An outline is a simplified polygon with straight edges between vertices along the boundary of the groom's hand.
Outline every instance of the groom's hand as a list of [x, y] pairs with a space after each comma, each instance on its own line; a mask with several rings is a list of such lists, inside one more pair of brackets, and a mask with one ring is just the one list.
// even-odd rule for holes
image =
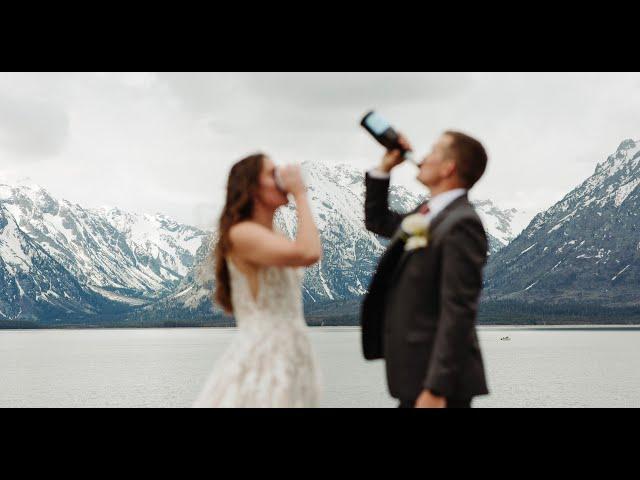
[[446, 408], [446, 398], [434, 395], [428, 390], [424, 390], [417, 399], [415, 404], [415, 408]]
[[[403, 152], [399, 149], [395, 150], [387, 151], [383, 158], [381, 163], [378, 169], [384, 172], [388, 173], [395, 167], [403, 162], [404, 160]], [[399, 134], [399, 138], [398, 141], [401, 147], [406, 150], [411, 151], [412, 147], [408, 141], [403, 135]]]

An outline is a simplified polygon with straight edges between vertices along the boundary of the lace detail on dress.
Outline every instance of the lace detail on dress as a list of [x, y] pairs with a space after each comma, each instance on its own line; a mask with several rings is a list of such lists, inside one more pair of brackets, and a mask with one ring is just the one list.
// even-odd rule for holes
[[258, 295], [254, 298], [247, 277], [228, 259], [231, 287], [231, 298], [239, 333], [228, 349], [218, 361], [205, 387], [193, 406], [200, 407], [308, 407], [317, 406], [319, 399], [319, 380], [303, 314], [301, 285], [305, 270], [285, 267], [269, 267], [258, 270]]

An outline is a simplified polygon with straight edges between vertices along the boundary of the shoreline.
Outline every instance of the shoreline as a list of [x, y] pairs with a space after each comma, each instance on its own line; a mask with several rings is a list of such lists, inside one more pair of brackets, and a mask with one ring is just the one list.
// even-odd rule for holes
[[[478, 331], [543, 331], [547, 330], [564, 331], [587, 331], [591, 330], [608, 331], [620, 331], [624, 330], [633, 331], [640, 331], [640, 324], [598, 324], [537, 325], [521, 325], [516, 324], [512, 325], [484, 325], [475, 326]], [[110, 331], [125, 330], [145, 331], [146, 330], [198, 330], [202, 329], [207, 330], [215, 330], [226, 331], [237, 330], [236, 326], [202, 326], [166, 327], [121, 327], [115, 326], [111, 327], [93, 326], [70, 326], [68, 327], [49, 327], [27, 328], [0, 328], [0, 334], [5, 331], [18, 332], [43, 331], [85, 331], [106, 330]], [[359, 331], [361, 327], [349, 325], [341, 326], [337, 325], [333, 326], [330, 325], [326, 326], [308, 326], [308, 330], [329, 331], [343, 330], [346, 331]]]

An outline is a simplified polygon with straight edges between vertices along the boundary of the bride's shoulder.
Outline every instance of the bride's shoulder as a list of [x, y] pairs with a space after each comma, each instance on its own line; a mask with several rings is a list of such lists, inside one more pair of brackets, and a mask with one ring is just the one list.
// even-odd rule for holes
[[229, 230], [229, 238], [234, 243], [250, 242], [253, 243], [262, 239], [266, 240], [270, 237], [276, 236], [279, 237], [287, 237], [279, 229], [275, 228], [271, 229], [261, 224], [250, 220], [246, 220], [233, 225]]
[[256, 236], [264, 235], [269, 233], [269, 229], [258, 223], [251, 221], [242, 221], [231, 226], [229, 230], [229, 237], [232, 242], [247, 240], [255, 241]]
[[258, 223], [251, 220], [243, 220], [231, 226], [229, 230], [230, 233], [234, 233], [236, 234], [241, 233], [247, 230], [266, 229], [264, 226]]

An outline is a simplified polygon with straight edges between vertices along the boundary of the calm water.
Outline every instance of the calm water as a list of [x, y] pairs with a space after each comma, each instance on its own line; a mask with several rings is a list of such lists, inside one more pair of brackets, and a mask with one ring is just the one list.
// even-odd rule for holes
[[[0, 407], [185, 407], [191, 404], [215, 361], [236, 332], [232, 329], [131, 329], [127, 330], [58, 330], [0, 331]], [[479, 330], [492, 394], [475, 400], [474, 407], [640, 407], [640, 329], [534, 329], [485, 327]], [[358, 329], [344, 328], [312, 328], [310, 332], [324, 380], [324, 407], [394, 407], [397, 403], [387, 396], [382, 362], [366, 362], [361, 358]], [[501, 341], [500, 337], [509, 335], [511, 341]]]

